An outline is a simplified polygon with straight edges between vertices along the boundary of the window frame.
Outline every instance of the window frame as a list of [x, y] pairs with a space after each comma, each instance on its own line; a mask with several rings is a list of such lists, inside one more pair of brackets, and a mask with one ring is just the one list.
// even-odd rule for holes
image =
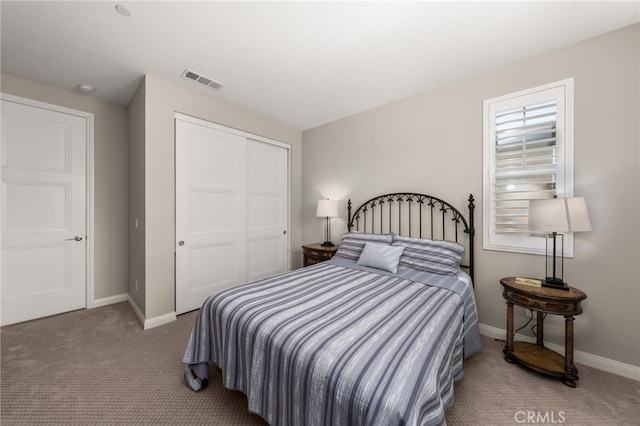
[[[556, 142], [557, 154], [556, 181], [556, 195], [561, 198], [572, 197], [574, 192], [574, 78], [570, 78], [489, 99], [483, 100], [483, 249], [488, 250], [544, 255], [546, 251], [546, 240], [543, 235], [503, 235], [495, 232], [495, 219], [493, 214], [495, 202], [495, 178], [496, 170], [495, 127], [494, 120], [497, 113], [518, 106], [526, 106], [545, 99], [555, 99], [557, 104]], [[564, 237], [564, 257], [573, 257], [573, 233], [567, 233]]]

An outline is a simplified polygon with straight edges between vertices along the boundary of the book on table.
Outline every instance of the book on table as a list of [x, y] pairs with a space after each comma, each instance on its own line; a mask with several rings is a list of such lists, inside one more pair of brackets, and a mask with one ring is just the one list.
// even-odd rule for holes
[[518, 284], [527, 285], [535, 287], [540, 287], [542, 286], [542, 282], [541, 280], [528, 278], [516, 277], [515, 281], [517, 285]]

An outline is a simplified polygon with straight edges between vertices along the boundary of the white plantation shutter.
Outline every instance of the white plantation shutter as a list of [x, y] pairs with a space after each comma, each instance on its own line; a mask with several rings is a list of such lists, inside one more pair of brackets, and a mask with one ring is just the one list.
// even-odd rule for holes
[[[485, 249], [532, 253], [544, 253], [544, 239], [537, 235], [532, 235], [527, 231], [528, 215], [528, 200], [552, 198], [556, 194], [562, 197], [573, 195], [573, 173], [572, 112], [573, 100], [572, 79], [493, 99], [484, 102], [484, 169], [485, 173], [483, 201], [484, 209], [484, 232], [483, 245]], [[567, 245], [573, 246], [570, 237]], [[572, 247], [567, 247], [568, 252], [572, 253]]]
[[495, 233], [527, 234], [527, 207], [529, 199], [552, 198], [556, 189], [557, 158], [556, 131], [557, 104], [554, 100], [507, 110], [497, 113], [494, 121], [495, 131]]

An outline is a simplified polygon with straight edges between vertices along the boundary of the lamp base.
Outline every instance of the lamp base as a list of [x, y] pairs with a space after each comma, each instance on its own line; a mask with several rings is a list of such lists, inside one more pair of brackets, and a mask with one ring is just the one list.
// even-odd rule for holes
[[330, 241], [326, 241], [322, 243], [321, 246], [327, 247], [331, 247], [335, 244]]
[[546, 279], [542, 281], [542, 286], [545, 287], [553, 288], [562, 290], [569, 291], [569, 287], [567, 283], [562, 280], [558, 278], [550, 277], [546, 277]]

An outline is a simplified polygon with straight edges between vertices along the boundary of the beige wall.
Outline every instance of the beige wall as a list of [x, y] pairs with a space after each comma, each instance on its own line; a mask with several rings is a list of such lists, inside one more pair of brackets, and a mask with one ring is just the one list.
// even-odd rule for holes
[[[640, 226], [639, 79], [639, 25], [635, 25], [491, 72], [303, 132], [303, 243], [321, 241], [323, 223], [314, 216], [316, 200], [324, 197], [339, 198], [344, 208], [348, 196], [358, 203], [380, 193], [399, 191], [415, 191], [439, 196], [464, 209], [469, 192], [477, 198], [476, 290], [480, 322], [505, 330], [505, 303], [501, 295], [500, 277], [517, 275], [540, 276], [544, 271], [544, 257], [482, 250], [482, 101], [486, 99], [571, 77], [575, 78], [575, 195], [586, 197], [594, 231], [575, 235], [575, 258], [566, 260], [565, 280], [587, 293], [583, 314], [575, 319], [576, 350], [640, 367]], [[545, 339], [563, 345], [563, 318], [549, 315], [545, 323]], [[333, 221], [334, 242], [345, 229], [346, 211], [342, 218]], [[518, 309], [517, 325], [525, 322], [524, 310]]]
[[145, 144], [145, 84], [144, 78], [129, 105], [129, 180], [128, 193], [129, 207], [128, 218], [129, 258], [128, 293], [144, 317], [146, 311], [145, 288], [146, 277], [145, 272]]
[[95, 254], [94, 287], [94, 299], [100, 299], [127, 293], [127, 182], [128, 178], [127, 161], [128, 127], [127, 108], [103, 101], [95, 97], [46, 85], [7, 74], [1, 74], [0, 90], [4, 93], [78, 110], [94, 114], [94, 221], [95, 235], [89, 237], [94, 239]]
[[[174, 222], [174, 113], [178, 112], [287, 143], [291, 146], [290, 228], [291, 266], [295, 268], [301, 265], [300, 243], [301, 239], [301, 132], [291, 129], [258, 115], [217, 100], [213, 97], [146, 75], [144, 83], [144, 113], [145, 117], [144, 142], [144, 211], [140, 212], [139, 221], [144, 222], [144, 245], [140, 246], [145, 254], [133, 253], [130, 259], [144, 259], [145, 318], [150, 319], [174, 312], [175, 295], [174, 274], [175, 227]], [[132, 175], [130, 187], [140, 188]], [[135, 179], [139, 180], [140, 176], [136, 175]], [[132, 270], [138, 266], [131, 265]]]

